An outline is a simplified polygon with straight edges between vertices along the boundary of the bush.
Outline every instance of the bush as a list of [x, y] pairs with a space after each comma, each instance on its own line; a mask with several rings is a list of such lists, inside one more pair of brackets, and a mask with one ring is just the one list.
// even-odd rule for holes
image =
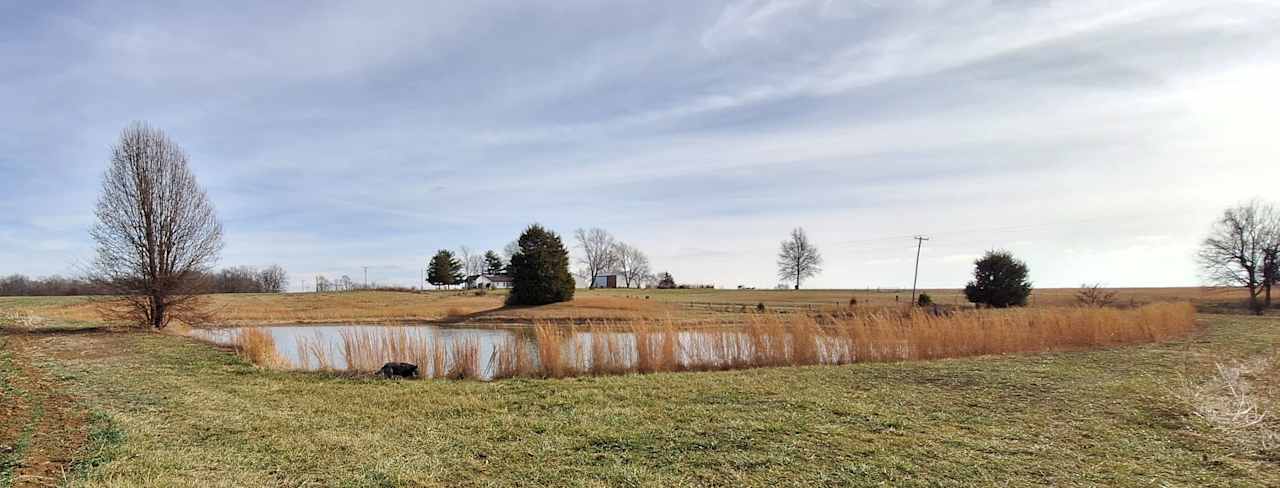
[[569, 271], [569, 262], [568, 253], [558, 235], [534, 223], [523, 232], [518, 241], [518, 250], [510, 259], [510, 272], [512, 279], [512, 288], [506, 302], [510, 305], [540, 305], [568, 301], [573, 298], [575, 283]]
[[1075, 297], [1078, 304], [1089, 307], [1105, 307], [1113, 305], [1116, 300], [1116, 292], [1104, 289], [1100, 284], [1083, 284]]
[[975, 262], [975, 279], [967, 284], [964, 291], [966, 297], [970, 302], [995, 308], [1002, 308], [1025, 305], [1032, 289], [1031, 283], [1027, 281], [1028, 269], [1025, 263], [1015, 258], [1008, 251], [988, 251], [984, 256]]
[[917, 301], [917, 305], [922, 307], [932, 305], [933, 303], [931, 296], [923, 292], [919, 294]]

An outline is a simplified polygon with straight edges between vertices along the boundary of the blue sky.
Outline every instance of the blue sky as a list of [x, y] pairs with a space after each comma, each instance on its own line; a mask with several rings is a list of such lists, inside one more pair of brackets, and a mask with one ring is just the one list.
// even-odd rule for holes
[[499, 249], [535, 220], [568, 236], [576, 227], [601, 227], [647, 252], [656, 267], [686, 282], [773, 287], [777, 246], [792, 227], [803, 226], [825, 254], [825, 270], [808, 287], [909, 287], [916, 234], [929, 235], [920, 265], [923, 287], [962, 287], [975, 257], [990, 248], [1008, 248], [1026, 260], [1040, 286], [1198, 284], [1193, 249], [1222, 207], [1254, 196], [1275, 197], [1280, 168], [1275, 116], [1280, 110], [1280, 3], [1243, 2], [881, 2], [796, 0], [712, 2], [0, 2], [0, 273], [72, 274], [93, 252], [87, 231], [110, 146], [130, 120], [147, 120], [183, 145], [227, 228], [222, 265], [282, 264], [298, 285], [318, 274], [360, 276], [365, 265], [373, 281], [413, 285], [428, 257], [438, 248]]

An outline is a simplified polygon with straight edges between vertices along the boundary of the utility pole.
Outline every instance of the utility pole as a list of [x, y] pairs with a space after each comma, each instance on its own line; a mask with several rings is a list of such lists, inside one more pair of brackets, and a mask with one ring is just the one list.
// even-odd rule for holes
[[917, 254], [913, 279], [911, 306], [916, 306], [916, 296], [920, 256], [923, 242], [929, 240], [927, 237], [918, 235], [913, 238], [917, 240]]
[[368, 266], [364, 266], [363, 268], [364, 272], [364, 288], [368, 290]]

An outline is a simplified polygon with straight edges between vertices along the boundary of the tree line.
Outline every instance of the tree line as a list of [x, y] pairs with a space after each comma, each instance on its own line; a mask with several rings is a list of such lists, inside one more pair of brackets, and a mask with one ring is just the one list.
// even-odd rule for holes
[[[208, 293], [282, 293], [287, 290], [288, 274], [283, 268], [277, 265], [272, 265], [262, 269], [246, 266], [232, 267], [209, 273], [196, 273], [192, 279], [199, 282], [199, 286]], [[114, 287], [101, 285], [88, 278], [66, 277], [58, 275], [32, 278], [19, 273], [0, 277], [0, 296], [65, 296], [108, 295], [113, 294]]]

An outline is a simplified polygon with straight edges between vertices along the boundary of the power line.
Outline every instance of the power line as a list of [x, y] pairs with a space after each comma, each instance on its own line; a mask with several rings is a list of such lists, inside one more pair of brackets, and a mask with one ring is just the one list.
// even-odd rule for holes
[[916, 294], [918, 278], [919, 264], [922, 246], [923, 242], [929, 240], [929, 238], [919, 235], [913, 237], [917, 242], [917, 253], [915, 265], [915, 270], [913, 278], [912, 293], [911, 304], [913, 307], [916, 303]]

